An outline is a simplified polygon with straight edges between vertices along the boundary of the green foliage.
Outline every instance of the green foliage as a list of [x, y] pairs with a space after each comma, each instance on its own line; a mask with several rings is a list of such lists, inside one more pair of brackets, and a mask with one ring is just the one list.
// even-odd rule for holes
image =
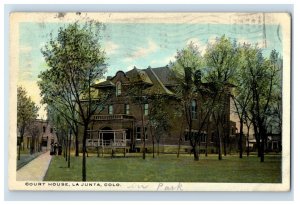
[[150, 107], [149, 112], [148, 121], [149, 119], [149, 125], [150, 125], [157, 142], [159, 142], [161, 135], [168, 132], [171, 126], [172, 120], [174, 119], [174, 115], [177, 114], [172, 110], [168, 109], [169, 107], [168, 102], [171, 102], [168, 100], [168, 96], [156, 95], [158, 96], [152, 96], [151, 101], [152, 106]]
[[[86, 131], [91, 121], [91, 117], [96, 111], [99, 106], [103, 105], [103, 99], [94, 100], [95, 94], [92, 86], [98, 80], [103, 77], [104, 72], [106, 72], [106, 67], [105, 63], [106, 59], [105, 53], [100, 44], [101, 30], [103, 25], [92, 21], [81, 24], [77, 22], [69, 24], [65, 27], [61, 27], [58, 31], [57, 35], [54, 39], [52, 33], [50, 40], [41, 50], [46, 62], [50, 69], [43, 72], [39, 75], [40, 79], [39, 84], [44, 103], [51, 105], [51, 107], [56, 109], [65, 119], [72, 128], [75, 133], [76, 141], [76, 147], [78, 147], [78, 124], [82, 125], [84, 129], [83, 138], [82, 137], [84, 155], [82, 167], [82, 180], [86, 181], [86, 171], [85, 146], [87, 134]], [[78, 148], [76, 152], [78, 153]]]
[[[64, 114], [70, 120], [75, 120], [79, 123], [83, 124], [86, 119], [90, 117], [90, 112], [95, 110], [98, 105], [91, 100], [95, 97], [95, 92], [91, 86], [98, 80], [103, 77], [104, 72], [106, 72], [106, 68], [105, 61], [106, 59], [104, 50], [101, 47], [99, 42], [101, 35], [101, 24], [90, 22], [82, 25], [77, 22], [63, 27], [59, 29], [56, 39], [51, 34], [51, 38], [49, 41], [41, 51], [47, 64], [50, 68], [39, 75], [40, 80], [38, 84], [40, 88], [44, 103], [50, 104]], [[74, 119], [73, 113], [76, 112], [81, 119], [82, 120]], [[83, 103], [83, 100], [87, 100], [89, 103]]]
[[192, 72], [203, 67], [203, 61], [200, 50], [199, 49], [192, 41], [187, 47], [181, 50], [178, 50], [176, 55], [175, 58], [175, 62], [171, 62], [172, 68], [178, 75], [184, 75], [184, 69], [188, 67], [191, 68]]
[[266, 119], [270, 113], [269, 112], [272, 100], [278, 101], [275, 96], [278, 95], [278, 90], [281, 86], [280, 85], [280, 77], [279, 72], [281, 72], [280, 60], [277, 51], [272, 51], [269, 59], [264, 58], [260, 49], [247, 46], [249, 47], [244, 48], [245, 56], [246, 69], [245, 70], [244, 80], [245, 82], [243, 88], [250, 87], [253, 100], [252, 101], [252, 109], [251, 109], [253, 117], [258, 118], [258, 120], [262, 126], [266, 126]]
[[238, 47], [235, 41], [232, 42], [229, 38], [226, 38], [224, 34], [221, 38], [216, 38], [216, 43], [209, 43], [206, 50], [204, 57], [206, 66], [207, 67], [206, 72], [207, 72], [205, 77], [208, 82], [223, 83], [228, 82], [226, 83], [231, 83], [234, 76], [239, 63], [240, 63], [239, 52]]
[[20, 137], [23, 137], [25, 131], [29, 126], [38, 116], [38, 109], [39, 109], [32, 100], [27, 94], [26, 90], [22, 87], [18, 87], [17, 90], [17, 126], [19, 130], [20, 134]]
[[[219, 129], [223, 129], [223, 135], [226, 135], [226, 126], [228, 119], [226, 119], [227, 111], [229, 104], [228, 97], [231, 96], [235, 104], [236, 111], [242, 123], [250, 119], [252, 124], [256, 127], [256, 135], [263, 136], [267, 129], [275, 124], [281, 126], [281, 81], [282, 59], [274, 49], [271, 53], [268, 59], [264, 57], [261, 49], [250, 44], [239, 44], [223, 35], [214, 42], [208, 44], [204, 55], [201, 56], [195, 45], [191, 44], [186, 48], [179, 51], [175, 57], [176, 61], [171, 64], [176, 75], [175, 80], [179, 83], [175, 92], [182, 106], [182, 112], [186, 117], [186, 122], [190, 130], [192, 129], [191, 106], [191, 101], [196, 98], [201, 102], [201, 106], [199, 110], [199, 117], [198, 121], [204, 122], [211, 114], [214, 120], [221, 145], [221, 138]], [[196, 144], [197, 139], [191, 139], [191, 145]], [[274, 115], [278, 119], [274, 121]], [[199, 126], [202, 129], [203, 122]]]

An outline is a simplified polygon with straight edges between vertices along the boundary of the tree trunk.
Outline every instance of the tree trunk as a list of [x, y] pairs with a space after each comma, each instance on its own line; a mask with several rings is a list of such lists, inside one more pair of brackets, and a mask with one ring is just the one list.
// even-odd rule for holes
[[86, 139], [88, 126], [86, 123], [84, 126], [84, 132], [82, 144], [82, 154], [83, 152], [82, 156], [83, 154], [82, 163], [82, 181], [86, 181]]
[[249, 127], [247, 127], [247, 157], [249, 157], [250, 148], [249, 147]]
[[260, 145], [260, 137], [258, 131], [258, 129], [256, 123], [253, 123], [254, 131], [255, 138], [256, 142], [257, 152], [257, 157], [260, 157], [261, 156], [260, 152], [261, 154]]
[[78, 157], [79, 155], [79, 146], [78, 133], [75, 133], [75, 156]]
[[67, 163], [68, 159], [68, 135], [66, 136], [67, 138], [65, 141], [65, 160]]
[[243, 123], [241, 119], [240, 120], [240, 126], [239, 141], [239, 158], [242, 158], [243, 150], [242, 145], [243, 131]]
[[194, 161], [199, 161], [199, 152], [197, 148], [197, 144], [196, 146], [193, 146], [194, 154]]
[[182, 138], [182, 134], [183, 122], [181, 124], [180, 134], [178, 142], [178, 147], [177, 158], [179, 158], [181, 145]]
[[261, 156], [260, 161], [263, 162], [264, 162], [264, 153], [265, 149], [266, 137], [266, 133], [264, 128], [259, 129], [262, 130], [261, 135], [262, 140], [261, 145], [261, 155], [260, 158]]
[[[227, 146], [226, 137], [225, 135], [223, 140], [224, 144], [224, 146], [223, 144], [224, 150], [224, 156], [226, 156], [227, 155], [226, 144]], [[223, 128], [223, 130], [224, 130], [224, 129]]]
[[155, 152], [155, 143], [154, 139], [153, 130], [152, 126], [150, 126], [150, 131], [152, 138], [152, 157], [155, 158], [154, 154]]
[[70, 168], [70, 156], [71, 142], [71, 132], [69, 137], [68, 144], [68, 168]]
[[208, 117], [206, 130], [205, 141], [205, 157], [209, 156], [208, 155], [208, 140], [209, 126], [209, 119]]
[[178, 144], [177, 158], [179, 158], [181, 145], [181, 139], [179, 139]]
[[20, 160], [20, 155], [21, 145], [19, 143], [18, 148], [18, 158], [16, 159]]
[[160, 143], [158, 139], [157, 144], [157, 155], [158, 157], [160, 153], [160, 149], [159, 151], [160, 148], [159, 145]]
[[30, 142], [30, 154], [32, 155], [34, 152], [34, 141], [33, 137], [31, 137]]
[[146, 157], [145, 142], [146, 138], [145, 140], [145, 134], [144, 119], [144, 112], [142, 104], [140, 104], [142, 119], [142, 130], [143, 134], [142, 132], [143, 136], [142, 134], [143, 143], [143, 147], [142, 151], [143, 153], [142, 158], [145, 159]]
[[260, 155], [261, 153], [260, 160], [262, 162], [264, 162], [264, 143], [265, 139], [263, 137], [261, 147], [261, 152]]
[[208, 139], [206, 139], [205, 150], [205, 157], [209, 156], [208, 155]]
[[[155, 145], [154, 140], [155, 139], [152, 139], [152, 152], [153, 158], [155, 158], [154, 155], [155, 149], [154, 151], [155, 146], [154, 143]], [[153, 138], [153, 136], [151, 137]]]
[[219, 144], [218, 157], [219, 160], [222, 160], [222, 138], [220, 133], [219, 132], [219, 128], [217, 128], [217, 131], [219, 140]]
[[63, 140], [63, 156], [66, 160], [66, 147], [65, 144], [66, 146], [65, 139], [63, 139]]

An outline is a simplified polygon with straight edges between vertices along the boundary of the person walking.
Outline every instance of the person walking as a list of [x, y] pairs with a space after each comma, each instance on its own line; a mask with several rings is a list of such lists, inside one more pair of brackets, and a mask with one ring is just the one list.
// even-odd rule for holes
[[54, 155], [54, 143], [52, 142], [50, 146], [50, 155]]
[[57, 155], [58, 148], [58, 144], [56, 142], [54, 145], [54, 155]]

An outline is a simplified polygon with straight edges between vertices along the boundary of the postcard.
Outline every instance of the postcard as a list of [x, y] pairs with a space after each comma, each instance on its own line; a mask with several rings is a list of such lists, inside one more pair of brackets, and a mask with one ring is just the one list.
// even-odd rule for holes
[[208, 13], [198, 12], [166, 13], [150, 12], [146, 13], [90, 12], [63, 13], [15, 12], [10, 14], [9, 113], [9, 190], [45, 191], [246, 191], [290, 191], [290, 141], [291, 17], [289, 13]]

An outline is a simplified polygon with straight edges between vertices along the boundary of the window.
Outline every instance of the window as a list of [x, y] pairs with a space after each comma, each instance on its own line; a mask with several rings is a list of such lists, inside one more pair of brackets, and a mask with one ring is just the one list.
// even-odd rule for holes
[[207, 138], [207, 134], [204, 132], [203, 131], [200, 135], [200, 142], [201, 142], [205, 143]]
[[197, 119], [197, 111], [196, 100], [192, 100], [191, 105], [191, 111], [192, 119]]
[[126, 140], [131, 140], [131, 133], [132, 133], [131, 129], [127, 129], [126, 132]]
[[125, 104], [125, 108], [124, 108], [126, 116], [127, 115], [131, 114], [130, 113], [130, 108], [129, 104]]
[[[142, 130], [143, 132], [142, 127], [137, 127], [136, 130], [136, 138], [137, 140], [141, 140], [142, 138]], [[147, 140], [148, 139], [147, 128], [148, 127], [144, 127], [145, 133], [145, 140]]]
[[141, 127], [137, 127], [136, 130], [136, 138], [137, 140], [141, 140]]
[[144, 115], [147, 116], [148, 116], [149, 112], [149, 104], [144, 104]]
[[50, 128], [50, 133], [53, 133], [53, 128]]
[[113, 105], [109, 105], [108, 110], [108, 114], [112, 115], [113, 113]]
[[120, 81], [116, 83], [116, 96], [120, 96], [121, 94], [121, 82]]
[[185, 133], [185, 141], [189, 141], [191, 137], [192, 140], [193, 138], [194, 137], [196, 133], [193, 131], [192, 130], [189, 137], [189, 133], [187, 130]]
[[212, 132], [211, 134], [211, 138], [210, 141], [213, 142], [214, 142], [214, 136], [215, 138], [214, 134], [216, 133]]
[[184, 137], [185, 141], [189, 141], [188, 131], [187, 133], [186, 131]]
[[46, 131], [46, 127], [44, 125], [43, 127], [43, 133], [47, 132]]
[[145, 133], [145, 140], [149, 139], [148, 138], [147, 127], [144, 127]]

